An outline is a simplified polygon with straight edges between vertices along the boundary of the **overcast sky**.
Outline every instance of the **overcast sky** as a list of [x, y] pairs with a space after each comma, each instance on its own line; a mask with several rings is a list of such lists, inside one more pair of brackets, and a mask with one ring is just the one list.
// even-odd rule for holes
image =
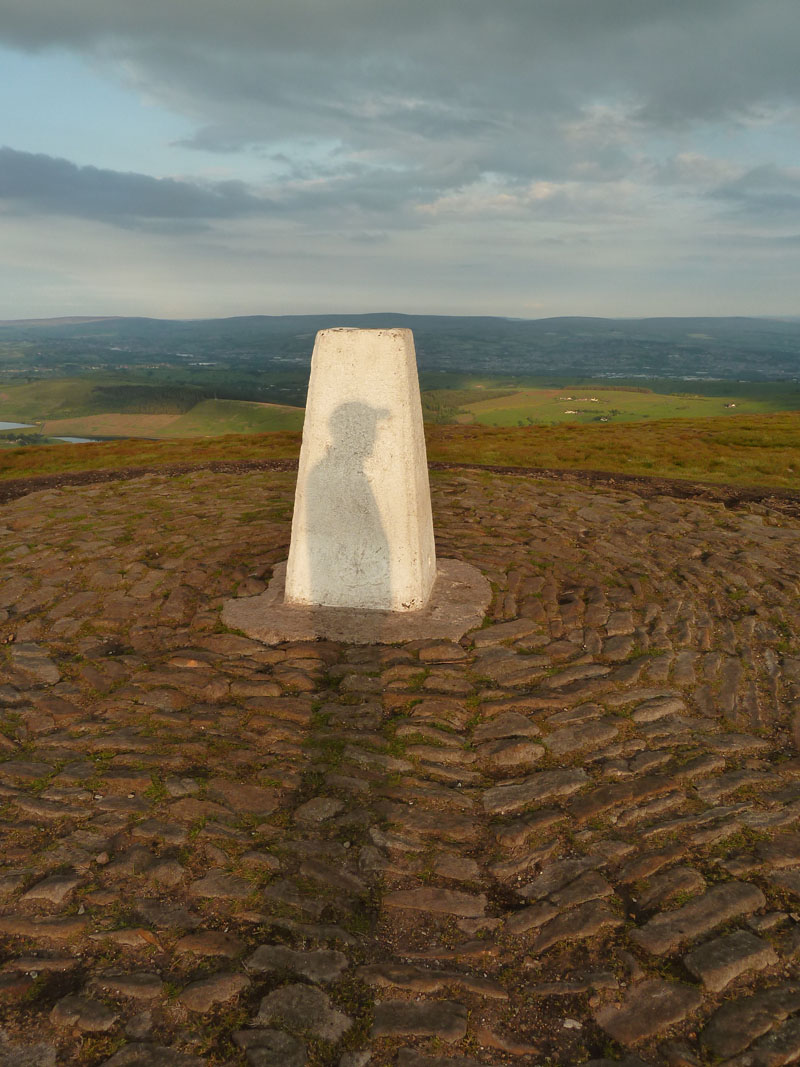
[[540, 317], [550, 315], [800, 314], [800, 2], [794, 0], [328, 0], [0, 0], [0, 318], [127, 313], [180, 318], [259, 313], [395, 311]]

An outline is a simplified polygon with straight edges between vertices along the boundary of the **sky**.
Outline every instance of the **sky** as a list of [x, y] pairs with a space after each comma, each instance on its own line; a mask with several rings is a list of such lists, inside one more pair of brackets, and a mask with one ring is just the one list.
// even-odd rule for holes
[[800, 3], [791, 0], [344, 0], [0, 0], [0, 319], [78, 315], [143, 315], [184, 319], [243, 314], [396, 312], [502, 316], [800, 315]]

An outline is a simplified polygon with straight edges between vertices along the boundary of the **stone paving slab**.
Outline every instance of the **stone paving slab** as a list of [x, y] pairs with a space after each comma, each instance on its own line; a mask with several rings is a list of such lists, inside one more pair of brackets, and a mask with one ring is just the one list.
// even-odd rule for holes
[[480, 626], [492, 597], [491, 587], [478, 568], [456, 559], [438, 559], [436, 576], [430, 598], [423, 608], [408, 612], [396, 612], [285, 604], [286, 563], [277, 564], [266, 591], [253, 597], [233, 598], [223, 604], [222, 619], [225, 624], [269, 645], [322, 638], [356, 644], [397, 643], [431, 639], [458, 640], [469, 630]]
[[685, 499], [478, 471], [436, 471], [431, 475], [438, 554], [477, 568], [493, 586], [487, 618], [458, 642], [437, 638], [358, 645], [330, 639], [264, 645], [221, 623], [224, 602], [262, 595], [288, 547], [294, 476], [290, 470], [195, 471], [49, 488], [8, 501], [0, 518], [0, 1064], [59, 1067], [428, 1064], [778, 1064], [796, 1061], [800, 1028], [800, 598], [800, 518], [760, 500]]

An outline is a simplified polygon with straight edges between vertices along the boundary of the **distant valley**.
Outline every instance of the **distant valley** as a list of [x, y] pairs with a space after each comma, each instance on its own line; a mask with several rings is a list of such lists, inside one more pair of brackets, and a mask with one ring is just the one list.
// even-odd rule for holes
[[[566, 422], [593, 423], [758, 414], [800, 409], [800, 319], [715, 318], [659, 318], [631, 320], [574, 317], [527, 320], [480, 317], [415, 316], [387, 313], [364, 315], [255, 316], [191, 321], [98, 317], [0, 322], [0, 446], [12, 447], [64, 438], [193, 438], [299, 429], [302, 425], [309, 364], [316, 330], [338, 326], [373, 328], [403, 326], [414, 330], [426, 420], [430, 423], [520, 427]], [[2, 430], [2, 422], [25, 425]]]

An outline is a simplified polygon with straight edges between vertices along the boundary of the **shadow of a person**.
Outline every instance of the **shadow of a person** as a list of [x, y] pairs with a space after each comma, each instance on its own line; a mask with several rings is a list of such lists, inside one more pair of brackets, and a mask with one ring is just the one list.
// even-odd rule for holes
[[392, 609], [392, 570], [388, 539], [377, 502], [365, 466], [375, 447], [379, 420], [388, 416], [389, 412], [354, 400], [337, 407], [329, 419], [330, 443], [325, 455], [310, 472], [306, 485], [304, 522], [306, 547], [309, 602], [314, 605], [388, 610]]

